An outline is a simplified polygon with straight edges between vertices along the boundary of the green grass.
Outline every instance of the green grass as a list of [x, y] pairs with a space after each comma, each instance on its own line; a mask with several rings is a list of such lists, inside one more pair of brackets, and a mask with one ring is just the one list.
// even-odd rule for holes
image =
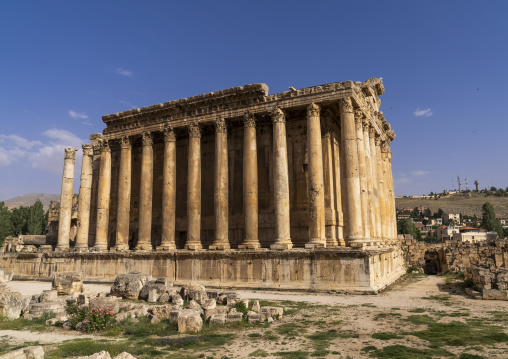
[[444, 357], [453, 356], [453, 354], [445, 350], [441, 349], [419, 349], [405, 346], [401, 345], [391, 345], [385, 347], [381, 349], [376, 349], [370, 352], [371, 357], [386, 359], [405, 359], [409, 358], [414, 359], [432, 359], [437, 357], [440, 358]]
[[177, 327], [177, 323], [171, 323], [168, 319], [164, 319], [157, 323], [152, 324], [147, 317], [141, 317], [137, 322], [129, 318], [116, 325], [102, 334], [108, 336], [118, 336], [123, 334], [132, 338], [145, 338], [151, 336], [160, 336], [160, 337], [179, 333], [178, 332]]
[[40, 345], [39, 342], [25, 342], [21, 344], [13, 345], [9, 344], [7, 340], [5, 339], [0, 339], [0, 355], [2, 355], [10, 352], [19, 349], [30, 346], [35, 346]]
[[29, 328], [30, 330], [37, 331], [43, 331], [49, 328], [46, 324], [46, 320], [54, 318], [56, 315], [51, 312], [44, 312], [40, 317], [32, 320], [21, 318], [10, 320], [4, 317], [0, 317], [0, 330], [21, 330]]
[[265, 357], [269, 356], [269, 353], [261, 349], [259, 349], [249, 354], [249, 357]]
[[459, 358], [460, 359], [487, 359], [486, 357], [472, 354], [466, 353], [462, 353]]
[[328, 349], [331, 344], [331, 340], [338, 338], [341, 335], [334, 329], [329, 330], [321, 332], [317, 332], [306, 337], [311, 340], [314, 351], [310, 356], [317, 356], [321, 357], [325, 356], [329, 353]]
[[308, 358], [310, 353], [302, 351], [292, 351], [288, 352], [277, 352], [272, 354], [274, 355], [281, 358], [301, 359], [303, 359]]
[[113, 357], [125, 351], [137, 357], [143, 355], [157, 355], [148, 348], [141, 346], [135, 345], [131, 342], [123, 341], [99, 341], [86, 338], [88, 339], [78, 339], [65, 342], [61, 344], [55, 349], [50, 351], [45, 354], [45, 359], [53, 359], [66, 358], [76, 356], [89, 356], [95, 353], [97, 353], [103, 350], [108, 351], [112, 357]]
[[386, 340], [399, 339], [403, 338], [393, 333], [377, 332], [379, 333], [376, 333], [372, 334], [372, 338], [382, 340]]
[[285, 335], [287, 337], [295, 337], [305, 333], [306, 329], [303, 327], [295, 323], [285, 323], [287, 324], [282, 324], [278, 326], [274, 329], [274, 331], [281, 335]]
[[435, 323], [435, 319], [427, 315], [410, 315], [406, 320], [413, 324], [418, 325], [423, 325], [428, 324]]
[[409, 310], [408, 311], [408, 312], [413, 313], [422, 313], [426, 312], [426, 309], [422, 308], [417, 308]]
[[182, 349], [194, 349], [206, 347], [208, 348], [213, 347], [222, 347], [235, 337], [233, 334], [211, 334], [209, 335], [197, 335], [181, 337], [151, 338], [146, 339], [144, 342], [148, 347], [159, 347], [172, 351]]

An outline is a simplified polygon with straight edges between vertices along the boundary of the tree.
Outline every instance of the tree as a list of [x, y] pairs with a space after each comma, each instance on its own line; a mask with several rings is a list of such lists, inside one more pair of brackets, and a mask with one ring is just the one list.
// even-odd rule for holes
[[427, 208], [424, 212], [424, 216], [430, 218], [432, 217], [432, 213], [430, 209], [431, 208]]
[[502, 226], [500, 222], [496, 217], [495, 212], [493, 206], [489, 202], [485, 202], [482, 206], [482, 219], [481, 226], [488, 231], [493, 231], [498, 233], [500, 239], [504, 239], [504, 234]]
[[43, 235], [44, 231], [47, 224], [46, 217], [41, 201], [38, 198], [34, 205], [30, 206], [29, 211], [28, 223], [27, 224], [28, 234], [35, 235]]
[[411, 234], [415, 239], [417, 235], [416, 228], [412, 219], [408, 218], [404, 219], [397, 222], [398, 232], [400, 234]]
[[440, 207], [437, 212], [435, 214], [435, 218], [442, 218], [442, 217], [444, 213], [444, 212]]
[[11, 209], [11, 223], [13, 227], [13, 230], [11, 234], [15, 236], [24, 235], [28, 233], [28, 223], [29, 213], [30, 207], [20, 206], [20, 207]]
[[3, 204], [5, 203], [0, 201], [0, 244], [3, 244], [5, 237], [11, 235], [13, 228], [12, 229], [11, 218], [11, 213], [8, 208]]

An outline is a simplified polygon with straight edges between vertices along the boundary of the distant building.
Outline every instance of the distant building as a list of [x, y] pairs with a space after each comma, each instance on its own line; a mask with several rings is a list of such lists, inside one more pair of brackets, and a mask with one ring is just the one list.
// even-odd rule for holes
[[459, 227], [457, 226], [447, 226], [443, 225], [437, 228], [437, 236], [440, 241], [450, 240], [453, 238], [453, 234], [455, 233], [459, 233]]
[[463, 242], [475, 243], [482, 242], [488, 240], [494, 240], [498, 239], [498, 234], [495, 232], [488, 232], [468, 231], [464, 231], [466, 232], [454, 233], [453, 236], [453, 240]]
[[444, 215], [443, 213], [442, 220], [444, 225], [449, 225], [451, 221], [452, 222], [455, 224], [461, 223], [460, 222], [460, 214], [455, 214], [445, 213]]

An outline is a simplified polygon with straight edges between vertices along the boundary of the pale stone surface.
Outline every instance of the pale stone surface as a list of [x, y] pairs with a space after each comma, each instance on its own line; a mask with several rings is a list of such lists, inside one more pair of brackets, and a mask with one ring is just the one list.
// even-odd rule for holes
[[136, 357], [135, 357], [130, 354], [126, 352], [123, 352], [113, 358], [114, 359], [136, 359]]
[[78, 229], [77, 231], [75, 248], [78, 249], [83, 250], [88, 248], [89, 225], [90, 219], [90, 204], [91, 198], [92, 176], [92, 162], [93, 150], [91, 145], [87, 144], [82, 144], [82, 150], [83, 154], [79, 193], [78, 206]]
[[125, 250], [129, 248], [128, 240], [129, 240], [130, 203], [131, 193], [131, 168], [132, 146], [131, 139], [124, 135], [120, 140], [120, 144], [121, 148], [120, 153], [120, 163], [118, 189], [119, 199], [118, 197], [117, 218], [116, 237], [115, 250]]
[[44, 359], [44, 350], [42, 346], [29, 346], [31, 347], [27, 347], [13, 351], [9, 353], [2, 355], [0, 355], [0, 359]]
[[89, 304], [89, 308], [95, 308], [102, 309], [106, 308], [110, 309], [113, 313], [118, 313], [119, 311], [119, 302], [117, 297], [96, 297], [94, 298], [90, 298]]
[[75, 293], [81, 293], [83, 288], [82, 272], [58, 272], [54, 274], [52, 284], [52, 289], [57, 291], [58, 295], [69, 295]]
[[180, 293], [181, 297], [185, 300], [195, 300], [196, 302], [201, 304], [208, 300], [208, 296], [205, 288], [204, 285], [197, 283], [190, 283], [185, 285], [181, 287]]
[[153, 135], [149, 132], [143, 132], [142, 141], [141, 177], [139, 221], [138, 242], [136, 246], [137, 250], [151, 250], [152, 248], [151, 238], [152, 224], [152, 210], [153, 188]]
[[212, 324], [224, 324], [226, 321], [226, 314], [214, 314], [210, 316], [209, 323]]
[[175, 215], [176, 209], [176, 139], [175, 134], [172, 128], [167, 127], [164, 132], [164, 149], [163, 170], [162, 213], [162, 231], [161, 246], [157, 249], [172, 251], [176, 249], [175, 238], [175, 233], [176, 219]]
[[148, 301], [150, 291], [155, 291], [154, 295], [158, 297], [153, 300], [149, 300], [149, 301], [153, 302], [157, 301], [159, 297], [163, 294], [167, 294], [167, 302], [169, 299], [169, 295], [177, 294], [176, 289], [173, 288], [173, 284], [169, 282], [166, 278], [160, 278], [153, 281], [147, 281], [144, 285], [139, 294], [139, 299]]
[[283, 308], [277, 307], [261, 307], [260, 312], [261, 313], [267, 313], [271, 316], [273, 317], [278, 316], [279, 319], [282, 319], [283, 315]]
[[203, 323], [202, 319], [199, 313], [193, 310], [182, 310], [178, 319], [178, 333], [198, 333], [201, 331]]
[[491, 289], [489, 290], [484, 290], [483, 293], [483, 299], [490, 300], [508, 300], [508, 291], [504, 290]]
[[252, 311], [257, 312], [259, 312], [260, 308], [259, 300], [255, 300], [253, 303], [252, 307]]
[[98, 188], [97, 210], [96, 231], [95, 242], [94, 249], [100, 251], [108, 248], [109, 214], [111, 183], [111, 150], [108, 141], [104, 140], [100, 142], [100, 168]]
[[28, 309], [31, 298], [30, 296], [25, 296], [16, 292], [4, 291], [0, 293], [0, 316], [3, 316], [9, 319], [16, 319], [20, 317], [24, 311]]
[[140, 293], [147, 281], [148, 281], [152, 278], [139, 272], [131, 272], [118, 275], [111, 289], [111, 295], [119, 296], [126, 299], [138, 299]]
[[60, 206], [58, 237], [58, 241], [57, 248], [61, 249], [65, 249], [69, 248], [70, 232], [71, 226], [72, 206], [74, 179], [74, 172], [75, 156], [77, 149], [73, 148], [66, 148], [65, 151], [64, 165], [62, 183]]
[[79, 359], [111, 359], [110, 353], [106, 351], [102, 351], [89, 356], [83, 356], [77, 358]]
[[0, 284], [4, 284], [10, 282], [13, 276], [13, 272], [6, 272], [2, 270], [0, 270]]
[[188, 175], [187, 194], [187, 218], [188, 222], [187, 231], [187, 240], [185, 245], [185, 249], [192, 250], [199, 250], [203, 248], [201, 242], [201, 131], [197, 123], [193, 123], [189, 125]]

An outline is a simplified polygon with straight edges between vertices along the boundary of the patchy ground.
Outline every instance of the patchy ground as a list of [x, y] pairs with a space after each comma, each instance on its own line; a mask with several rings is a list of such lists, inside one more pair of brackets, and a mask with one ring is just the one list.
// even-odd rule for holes
[[[76, 356], [106, 350], [115, 355], [125, 350], [140, 358], [238, 358], [255, 357], [278, 358], [363, 358], [367, 357], [388, 358], [508, 358], [508, 302], [477, 300], [471, 299], [464, 294], [461, 281], [452, 277], [438, 276], [410, 275], [390, 289], [378, 295], [306, 294], [290, 292], [239, 291], [243, 298], [263, 300], [262, 305], [269, 305], [271, 301], [286, 308], [286, 313], [282, 319], [273, 323], [228, 323], [223, 326], [205, 326], [200, 335], [179, 335], [171, 324], [125, 323], [96, 337], [67, 332], [59, 328], [39, 326], [31, 328], [38, 330], [39, 335], [26, 331], [17, 331], [15, 336], [12, 331], [0, 330], [0, 353], [24, 344], [38, 342], [46, 347], [47, 358], [59, 358]], [[50, 283], [10, 282], [9, 287], [27, 294], [31, 290], [37, 293], [44, 289], [49, 289]], [[108, 286], [89, 286], [90, 291], [108, 290]], [[0, 328], [21, 329], [9, 327], [5, 321], [0, 323]]]

